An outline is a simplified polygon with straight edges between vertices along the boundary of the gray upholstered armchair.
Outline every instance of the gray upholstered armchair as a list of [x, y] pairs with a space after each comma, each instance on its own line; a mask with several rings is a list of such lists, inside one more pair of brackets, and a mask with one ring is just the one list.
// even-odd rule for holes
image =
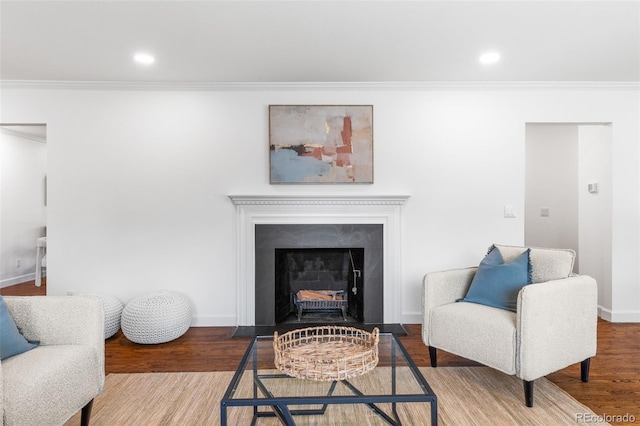
[[3, 425], [62, 425], [78, 411], [82, 409], [82, 425], [88, 425], [93, 398], [102, 391], [104, 384], [104, 311], [101, 299], [88, 296], [58, 297], [44, 296], [10, 297], [5, 295], [4, 300], [15, 323], [27, 340], [41, 342], [37, 348], [5, 359], [0, 362], [0, 413]]
[[[526, 406], [533, 407], [533, 386], [534, 380], [578, 362], [581, 363], [582, 382], [588, 381], [589, 365], [590, 358], [596, 354], [597, 334], [597, 288], [595, 280], [591, 277], [572, 274], [575, 253], [570, 250], [530, 248], [530, 277], [532, 284], [524, 286], [517, 294], [517, 306], [514, 312], [489, 306], [459, 300], [465, 297], [478, 268], [471, 268], [429, 273], [423, 279], [423, 316], [422, 333], [423, 341], [429, 348], [432, 367], [437, 367], [436, 348], [480, 363], [511, 375], [515, 375], [523, 380]], [[506, 263], [525, 252], [527, 247], [497, 246]]]

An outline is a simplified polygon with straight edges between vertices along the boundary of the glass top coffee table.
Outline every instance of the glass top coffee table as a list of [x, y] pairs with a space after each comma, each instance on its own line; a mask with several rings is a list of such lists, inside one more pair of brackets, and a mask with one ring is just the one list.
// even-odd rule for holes
[[329, 381], [317, 381], [294, 378], [282, 373], [274, 367], [273, 336], [258, 336], [253, 339], [243, 357], [220, 403], [221, 424], [256, 424], [260, 418], [271, 418], [270, 422], [279, 420], [286, 425], [304, 424], [310, 422], [314, 424], [350, 424], [356, 422], [361, 425], [372, 424], [400, 425], [404, 423], [425, 424], [437, 425], [437, 397], [410, 357], [401, 343], [393, 334], [381, 333], [378, 347], [379, 361], [377, 367], [367, 373], [347, 380]]

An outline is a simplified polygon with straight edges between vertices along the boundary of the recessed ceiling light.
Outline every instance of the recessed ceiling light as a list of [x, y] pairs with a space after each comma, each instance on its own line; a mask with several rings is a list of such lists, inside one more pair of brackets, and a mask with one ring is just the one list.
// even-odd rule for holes
[[494, 51], [489, 51], [491, 52], [486, 52], [482, 54], [479, 58], [480, 63], [486, 65], [494, 64], [500, 61], [500, 55], [498, 52]]
[[155, 62], [155, 58], [151, 55], [147, 53], [138, 53], [134, 55], [134, 61], [142, 65], [150, 65], [154, 63]]

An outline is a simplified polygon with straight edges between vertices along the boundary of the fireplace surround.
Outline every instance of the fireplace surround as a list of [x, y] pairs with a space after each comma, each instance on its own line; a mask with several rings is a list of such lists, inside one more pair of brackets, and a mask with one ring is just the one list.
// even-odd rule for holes
[[348, 224], [382, 224], [383, 246], [382, 282], [384, 297], [383, 302], [383, 322], [388, 323], [402, 323], [401, 302], [402, 285], [401, 260], [401, 207], [408, 201], [409, 196], [355, 196], [351, 195], [329, 196], [258, 196], [233, 195], [229, 196], [236, 209], [236, 250], [237, 326], [256, 326], [255, 310], [256, 300], [256, 226], [265, 224], [282, 225], [320, 224], [325, 225]]

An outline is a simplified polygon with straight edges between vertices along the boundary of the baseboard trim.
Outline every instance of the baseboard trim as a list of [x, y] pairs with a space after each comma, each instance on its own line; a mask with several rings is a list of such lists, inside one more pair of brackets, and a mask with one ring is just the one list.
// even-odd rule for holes
[[3, 288], [15, 285], [24, 283], [30, 281], [34, 281], [35, 279], [35, 273], [29, 273], [31, 274], [27, 274], [2, 280], [0, 280], [0, 288]]
[[423, 317], [421, 312], [403, 312], [401, 317], [402, 319], [402, 323], [405, 324], [421, 324], [423, 319]]
[[197, 316], [192, 318], [191, 327], [220, 327], [229, 326], [233, 327], [237, 326], [237, 319], [235, 315], [231, 316]]
[[598, 315], [604, 320], [615, 323], [640, 323], [640, 311], [616, 311], [605, 308], [601, 306], [598, 306]]

